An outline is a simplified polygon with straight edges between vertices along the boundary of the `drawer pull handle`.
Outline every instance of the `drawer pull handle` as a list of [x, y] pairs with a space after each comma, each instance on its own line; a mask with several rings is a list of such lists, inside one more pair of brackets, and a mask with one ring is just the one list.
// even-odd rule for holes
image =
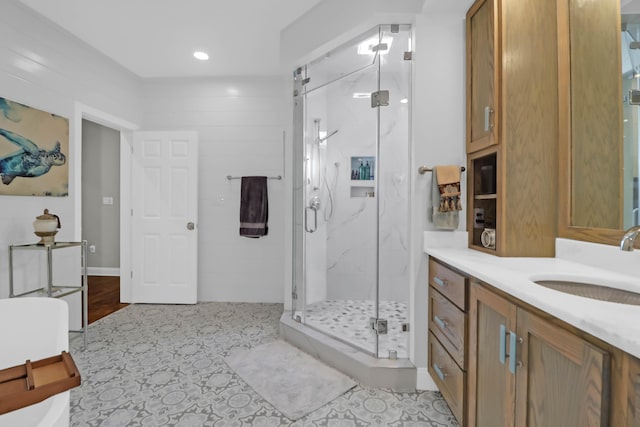
[[434, 276], [433, 280], [438, 286], [443, 287], [447, 285], [447, 280], [440, 279], [439, 277], [435, 276]]
[[442, 382], [443, 381], [444, 381], [447, 376], [447, 374], [441, 370], [441, 369], [435, 362], [433, 365], [434, 370]]
[[499, 359], [500, 363], [504, 365], [505, 364], [506, 356], [506, 326], [501, 324], [499, 328]]
[[434, 316], [434, 320], [438, 325], [441, 329], [446, 329], [447, 327], [447, 323], [441, 319], [436, 315]]

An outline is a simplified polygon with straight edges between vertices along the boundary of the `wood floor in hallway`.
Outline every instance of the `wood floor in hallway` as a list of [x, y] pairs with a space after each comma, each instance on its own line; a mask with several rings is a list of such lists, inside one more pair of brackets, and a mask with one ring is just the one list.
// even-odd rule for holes
[[120, 279], [116, 276], [88, 276], [88, 320], [89, 324], [118, 310], [127, 306], [127, 304], [120, 303]]

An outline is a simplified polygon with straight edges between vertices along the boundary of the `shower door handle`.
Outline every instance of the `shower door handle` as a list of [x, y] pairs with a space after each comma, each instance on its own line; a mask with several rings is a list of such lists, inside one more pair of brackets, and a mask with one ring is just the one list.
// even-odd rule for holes
[[[309, 206], [305, 208], [305, 230], [310, 233], [316, 232], [317, 228], [317, 212], [320, 207], [320, 199], [316, 194], [311, 200]], [[313, 229], [310, 229], [309, 226], [308, 214], [309, 210], [312, 210], [314, 214], [314, 225]]]
[[[312, 233], [316, 231], [317, 229], [317, 208], [314, 206], [310, 206], [305, 208], [305, 229], [308, 233]], [[313, 211], [314, 215], [314, 225], [312, 229], [309, 228], [309, 224], [308, 215], [309, 210]]]

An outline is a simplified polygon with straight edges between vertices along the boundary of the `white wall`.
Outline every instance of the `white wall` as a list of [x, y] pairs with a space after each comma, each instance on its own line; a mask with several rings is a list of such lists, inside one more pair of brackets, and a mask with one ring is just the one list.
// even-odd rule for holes
[[151, 79], [144, 82], [144, 112], [143, 127], [147, 130], [196, 130], [199, 134], [199, 243], [198, 300], [206, 301], [282, 302], [284, 278], [284, 240], [285, 230], [284, 193], [288, 190], [288, 180], [268, 180], [269, 207], [268, 235], [257, 240], [239, 236], [239, 210], [240, 180], [227, 180], [225, 176], [262, 175], [272, 176], [284, 175], [284, 139], [285, 117], [289, 118], [284, 109], [284, 80], [274, 77], [230, 77], [224, 78], [181, 79]]
[[[32, 220], [46, 207], [61, 217], [63, 227], [57, 235], [57, 240], [76, 240], [80, 238], [77, 214], [80, 204], [79, 178], [80, 138], [75, 121], [75, 103], [79, 102], [133, 122], [138, 121], [140, 109], [140, 91], [138, 78], [49, 22], [35, 14], [18, 2], [3, 1], [0, 16], [0, 96], [68, 118], [70, 127], [69, 170], [70, 195], [66, 197], [46, 197], [0, 196], [0, 271], [6, 272], [8, 267], [7, 245], [37, 241], [32, 231]], [[0, 299], [8, 296], [8, 274], [0, 274]]]
[[[428, 221], [427, 210], [431, 203], [431, 174], [420, 175], [417, 171], [419, 166], [428, 166], [452, 164], [465, 165], [465, 40], [464, 15], [439, 13], [429, 15], [425, 14], [418, 16], [415, 25], [415, 45], [413, 91], [413, 142], [412, 171], [413, 181], [411, 234], [412, 238], [411, 252], [413, 261], [411, 289], [414, 293], [412, 298], [413, 306], [411, 324], [415, 326], [412, 361], [419, 368], [427, 367], [427, 326], [428, 322], [427, 303], [427, 258], [423, 251], [422, 231], [434, 229], [433, 224]], [[461, 213], [459, 230], [465, 230], [466, 201], [466, 174], [462, 174], [462, 197], [464, 209]]]

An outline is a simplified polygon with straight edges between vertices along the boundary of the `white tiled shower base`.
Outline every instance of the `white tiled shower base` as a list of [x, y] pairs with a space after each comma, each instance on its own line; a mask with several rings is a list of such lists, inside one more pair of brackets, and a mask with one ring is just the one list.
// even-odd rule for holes
[[[325, 300], [307, 306], [305, 324], [343, 341], [358, 347], [369, 353], [375, 353], [375, 336], [369, 325], [369, 319], [375, 316], [375, 301], [369, 300]], [[398, 358], [408, 358], [408, 332], [402, 332], [402, 324], [408, 322], [407, 303], [392, 301], [380, 301], [379, 318], [388, 320], [388, 333], [379, 335], [379, 357], [388, 358], [391, 351], [395, 351]], [[301, 315], [297, 311], [295, 315]]]

